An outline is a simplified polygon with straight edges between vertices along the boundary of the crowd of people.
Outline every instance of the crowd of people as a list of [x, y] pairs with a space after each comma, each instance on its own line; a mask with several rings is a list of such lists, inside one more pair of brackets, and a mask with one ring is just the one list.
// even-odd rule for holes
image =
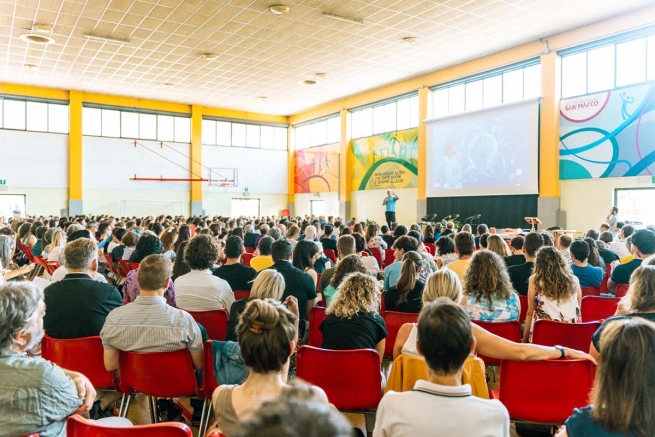
[[[310, 314], [313, 307], [324, 305], [326, 316], [319, 326], [324, 350], [373, 349], [384, 359], [388, 332], [381, 310], [416, 314], [418, 322], [402, 325], [395, 338], [392, 359], [407, 355], [425, 359], [429, 377], [417, 381], [412, 392], [387, 392], [378, 408], [373, 436], [508, 436], [510, 416], [501, 402], [471, 396], [471, 386], [462, 383], [463, 366], [470, 354], [510, 360], [587, 359], [599, 364], [590, 406], [575, 410], [558, 436], [655, 436], [655, 372], [650, 364], [655, 358], [655, 230], [651, 227], [640, 228], [614, 220], [577, 238], [557, 231], [527, 232], [506, 237], [483, 224], [459, 229], [454, 224], [381, 226], [331, 217], [276, 218], [172, 217], [123, 218], [104, 216], [0, 218], [0, 406], [0, 435], [16, 436], [38, 432], [44, 436], [64, 436], [67, 417], [86, 412], [93, 419], [128, 425], [112, 415], [119, 393], [97, 394], [86, 377], [39, 358], [41, 338], [69, 339], [101, 336], [106, 370], [119, 371], [121, 353], [188, 351], [199, 378], [214, 369], [203, 369], [203, 343], [210, 337], [188, 312], [225, 309], [229, 315], [226, 342], [215, 342], [218, 356], [229, 357], [230, 381], [223, 381], [212, 397], [214, 425], [225, 437], [256, 435], [257, 429], [271, 429], [271, 435], [285, 435], [284, 427], [306, 426], [306, 435], [352, 436], [353, 428], [336, 412], [322, 389], [294, 381], [296, 349], [308, 343]], [[590, 340], [589, 352], [530, 343], [536, 320], [581, 323], [582, 288], [606, 285], [608, 296], [623, 286], [629, 287], [614, 316], [605, 321]], [[495, 336], [473, 321], [492, 323], [520, 320], [521, 296], [527, 297], [527, 311], [521, 344]], [[181, 410], [170, 401], [162, 400], [159, 407], [161, 421], [179, 419]], [[50, 273], [34, 266], [34, 256], [60, 266]], [[192, 399], [194, 424], [201, 420], [202, 401]], [[133, 267], [123, 275], [109, 266], [122, 263]], [[249, 298], [235, 299], [235, 292], [249, 291]]]

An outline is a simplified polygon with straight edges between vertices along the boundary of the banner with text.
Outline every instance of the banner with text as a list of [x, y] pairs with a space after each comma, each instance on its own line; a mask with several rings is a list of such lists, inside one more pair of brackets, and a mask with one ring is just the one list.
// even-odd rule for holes
[[339, 143], [329, 145], [310, 148], [311, 149], [298, 150], [294, 152], [294, 193], [338, 192], [339, 186]]
[[415, 188], [418, 186], [418, 128], [401, 131], [364, 138], [351, 141], [349, 149], [353, 165], [352, 191], [372, 189]]
[[633, 176], [645, 176], [655, 174], [655, 82], [563, 100], [560, 106], [560, 180]]

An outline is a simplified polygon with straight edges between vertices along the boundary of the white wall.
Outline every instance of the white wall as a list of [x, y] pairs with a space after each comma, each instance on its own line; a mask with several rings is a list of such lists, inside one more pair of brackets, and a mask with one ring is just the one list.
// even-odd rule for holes
[[[245, 198], [242, 193], [229, 193], [225, 187], [226, 192], [208, 192], [206, 190], [203, 194], [203, 208], [207, 214], [211, 216], [216, 215], [232, 215], [231, 204], [233, 198]], [[248, 199], [260, 199], [260, 215], [275, 215], [279, 217], [282, 210], [287, 208], [287, 194], [282, 194], [253, 193], [249, 192]]]
[[[351, 192], [351, 217], [354, 216], [360, 221], [364, 221], [367, 219], [375, 220], [379, 225], [386, 224], [385, 215], [385, 207], [381, 205], [386, 195], [386, 190], [370, 190], [366, 191], [355, 191]], [[398, 223], [408, 225], [418, 221], [417, 212], [417, 189], [413, 188], [407, 189], [398, 189], [392, 190], [398, 195], [399, 199], [396, 205], [396, 218]]]
[[650, 177], [623, 177], [619, 178], [613, 178], [570, 180], [560, 181], [561, 195], [560, 209], [567, 212], [566, 228], [583, 231], [592, 228], [598, 228], [600, 224], [606, 221], [607, 214], [614, 203], [614, 188], [629, 188], [652, 187], [653, 185]]
[[339, 201], [337, 192], [332, 192], [328, 193], [320, 193], [319, 198], [313, 193], [294, 194], [294, 215], [298, 215], [302, 216], [311, 214], [310, 205], [310, 201], [320, 200], [324, 200], [325, 214], [326, 217], [331, 215], [336, 217], [339, 216]]

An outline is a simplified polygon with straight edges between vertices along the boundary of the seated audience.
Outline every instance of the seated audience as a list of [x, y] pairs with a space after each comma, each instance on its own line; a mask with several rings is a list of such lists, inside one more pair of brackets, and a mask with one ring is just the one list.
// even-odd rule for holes
[[323, 295], [325, 296], [326, 303], [326, 307], [329, 307], [335, 296], [338, 292], [340, 286], [346, 276], [352, 273], [356, 272], [368, 274], [368, 270], [363, 261], [363, 257], [355, 255], [349, 255], [340, 260], [335, 269], [334, 274], [331, 275], [329, 284], [327, 286], [323, 291]]
[[[163, 246], [160, 240], [152, 232], [148, 231], [143, 233], [138, 239], [136, 247], [131, 256], [131, 259], [138, 260], [133, 262], [139, 262], [146, 257], [153, 254], [157, 255], [162, 253]], [[137, 279], [138, 269], [133, 269], [128, 272], [124, 281], [122, 291], [124, 304], [132, 302], [140, 295], [140, 287]], [[171, 280], [164, 295], [168, 304], [175, 307], [177, 305], [174, 286]]]
[[31, 250], [32, 256], [41, 256], [43, 249], [43, 237], [47, 228], [44, 226], [38, 226], [35, 231], [35, 235], [37, 239]]
[[355, 249], [358, 256], [362, 258], [362, 261], [366, 267], [369, 274], [377, 278], [378, 272], [380, 271], [380, 267], [375, 257], [370, 255], [368, 256], [363, 256], [363, 252], [364, 252], [366, 248], [365, 241], [364, 237], [357, 233], [353, 233], [353, 237], [355, 240]]
[[472, 234], [467, 232], [461, 232], [455, 235], [455, 242], [456, 252], [459, 259], [450, 263], [445, 267], [455, 272], [459, 278], [461, 282], [464, 282], [465, 273], [471, 261], [471, 258], [475, 250], [474, 238]]
[[176, 254], [175, 260], [173, 266], [173, 273], [171, 278], [173, 282], [179, 277], [184, 275], [190, 272], [191, 270], [184, 260], [184, 252], [189, 241], [183, 241], [178, 247]]
[[491, 234], [489, 233], [485, 233], [480, 236], [479, 243], [479, 248], [480, 250], [487, 249], [488, 247], [488, 239]]
[[336, 350], [375, 349], [379, 354], [382, 361], [387, 333], [385, 322], [378, 313], [379, 307], [379, 286], [375, 279], [369, 275], [361, 273], [353, 273], [345, 277], [339, 288], [339, 292], [326, 310], [327, 316], [319, 327], [323, 337], [322, 348]]
[[395, 240], [394, 236], [392, 234], [392, 229], [391, 229], [386, 225], [382, 225], [380, 229], [381, 235], [382, 240], [386, 243], [388, 249], [392, 247]]
[[200, 234], [192, 238], [188, 243], [184, 252], [184, 260], [191, 270], [189, 273], [176, 278], [174, 283], [175, 295], [178, 307], [191, 311], [225, 309], [229, 311], [234, 299], [234, 294], [228, 282], [214, 275], [211, 270], [219, 259], [220, 249], [214, 239], [208, 235]]
[[510, 250], [507, 244], [504, 239], [497, 235], [491, 235], [487, 238], [487, 249], [492, 252], [496, 253], [501, 259], [505, 259], [505, 258], [510, 256], [512, 252]]
[[462, 304], [471, 319], [486, 322], [517, 321], [520, 313], [520, 302], [517, 294], [513, 289], [502, 258], [490, 250], [478, 252], [472, 259], [465, 274], [464, 287], [464, 296]]
[[113, 249], [111, 253], [113, 260], [117, 261], [121, 259], [127, 261], [134, 251], [140, 237], [136, 232], [132, 231], [126, 231], [121, 239], [120, 244]]
[[[356, 245], [355, 238], [351, 235], [341, 235], [337, 241], [337, 264], [346, 257], [355, 253]], [[331, 282], [331, 278], [335, 273], [336, 266], [327, 269], [322, 273], [319, 286], [317, 291], [321, 292], [325, 290]]]
[[[51, 282], [55, 283], [64, 279], [67, 274], [69, 273], [66, 266], [64, 252], [62, 252], [62, 259], [64, 259], [64, 263], [61, 264], [60, 267], [55, 270], [50, 278]], [[68, 245], [80, 239], [84, 239], [92, 241], [94, 245], [96, 244], [95, 240], [87, 229], [75, 232], [71, 234], [68, 238]], [[107, 279], [101, 274], [96, 271], [98, 270], [89, 270], [89, 274], [92, 280], [99, 282], [107, 283]]]
[[608, 249], [615, 253], [620, 260], [631, 255], [626, 245], [625, 240], [635, 232], [635, 228], [630, 225], [626, 225], [621, 228], [619, 235], [619, 239], [614, 241], [609, 244]]
[[543, 245], [546, 246], [554, 246], [554, 241], [552, 236], [550, 232], [546, 231], [542, 231], [541, 234], [543, 238]]
[[547, 246], [540, 249], [537, 255], [534, 266], [534, 274], [529, 278], [528, 301], [528, 308], [523, 335], [523, 341], [527, 343], [531, 336], [533, 325], [536, 320], [550, 320], [567, 323], [580, 323], [581, 290], [578, 280], [573, 274], [571, 268], [561, 252], [553, 247]]
[[462, 385], [463, 366], [467, 358], [476, 348], [476, 339], [473, 334], [469, 317], [461, 307], [446, 298], [441, 298], [422, 310], [418, 324], [417, 351], [425, 358], [428, 368], [428, 381], [418, 379], [413, 390], [401, 393], [390, 391], [384, 396], [377, 409], [374, 437], [395, 436], [399, 435], [416, 437], [449, 436], [485, 437], [496, 436], [508, 437], [510, 425], [508, 410], [497, 400], [488, 400], [472, 396], [470, 384]]
[[422, 296], [425, 283], [419, 280], [419, 275], [423, 265], [423, 259], [420, 254], [414, 251], [408, 251], [403, 254], [401, 272], [396, 284], [388, 289], [385, 294], [385, 307], [386, 311], [392, 311], [412, 313], [416, 313], [420, 312], [422, 305]]
[[442, 233], [443, 236], [446, 236], [457, 233], [456, 232], [456, 231], [454, 223], [452, 221], [448, 221], [445, 226], [445, 228]]
[[301, 228], [296, 225], [291, 225], [293, 226], [290, 226], [286, 235], [286, 238], [292, 246], [292, 250], [294, 248], [298, 241], [300, 234], [300, 229]]
[[319, 251], [319, 247], [315, 242], [310, 239], [305, 239], [298, 242], [293, 250], [292, 263], [293, 266], [311, 276], [312, 280], [316, 283], [318, 277], [317, 273], [314, 269], [314, 262], [321, 257], [321, 253]]
[[174, 249], [175, 243], [178, 237], [178, 228], [174, 226], [170, 226], [167, 228], [158, 235], [163, 245], [162, 254], [163, 255], [171, 260], [171, 262], [174, 262], [176, 253]]
[[240, 237], [234, 235], [227, 238], [225, 246], [225, 253], [227, 260], [225, 264], [214, 270], [213, 274], [218, 277], [226, 281], [230, 286], [232, 290], [250, 290], [253, 282], [257, 275], [257, 271], [251, 267], [245, 265], [240, 262], [242, 254], [245, 253], [243, 241]]
[[513, 288], [519, 295], [528, 296], [529, 278], [531, 277], [535, 259], [538, 251], [543, 245], [543, 238], [542, 234], [535, 232], [531, 232], [526, 235], [524, 243], [524, 250], [525, 262], [526, 263], [508, 267], [508, 272]]
[[607, 231], [601, 233], [599, 237], [600, 241], [604, 242], [607, 247], [599, 250], [599, 254], [603, 259], [605, 264], [611, 264], [615, 261], [619, 261], [620, 259], [618, 255], [612, 251], [607, 248], [614, 241], [614, 233]]
[[428, 276], [437, 271], [439, 268], [436, 263], [433, 256], [431, 254], [427, 249], [423, 241], [423, 235], [419, 231], [413, 230], [408, 233], [408, 236], [416, 238], [419, 244], [417, 249], [417, 253], [419, 253], [423, 259], [423, 265], [421, 270], [419, 274], [419, 278], [422, 282], [426, 281]]
[[332, 225], [326, 224], [323, 229], [324, 234], [320, 240], [320, 242], [324, 250], [329, 249], [334, 250], [336, 255], [337, 246], [336, 245], [337, 241], [333, 234], [334, 230]]
[[624, 264], [633, 260], [634, 258], [633, 252], [632, 235], [631, 235], [624, 240], [627, 251], [628, 251], [629, 255], [625, 257], [620, 259], [620, 264]]
[[401, 272], [403, 258], [406, 252], [418, 250], [419, 242], [413, 237], [405, 236], [401, 236], [393, 243], [394, 255], [395, 261], [384, 269], [384, 289], [387, 290], [396, 285]]
[[244, 228], [244, 238], [243, 236], [244, 243], [244, 247], [256, 248], [256, 241], [260, 234], [256, 232], [254, 232], [255, 228], [251, 224], [247, 224]]
[[512, 254], [504, 258], [504, 261], [507, 267], [511, 267], [516, 265], [525, 264], [526, 260], [523, 249], [524, 245], [525, 238], [519, 235], [512, 238], [510, 242], [510, 250]]
[[381, 231], [379, 225], [373, 223], [368, 226], [365, 238], [366, 246], [369, 250], [372, 249], [379, 249], [382, 257], [382, 261], [384, 261], [385, 250], [389, 247], [386, 241], [384, 240], [383, 235], [379, 235]]
[[642, 261], [655, 253], [655, 232], [646, 229], [642, 229], [632, 234], [632, 243], [634, 247], [634, 259], [628, 263], [617, 265], [612, 271], [608, 284], [609, 291], [613, 293], [618, 284], [628, 284], [632, 273], [642, 264]]
[[600, 232], [598, 230], [594, 229], [589, 229], [585, 234], [585, 238], [591, 238], [594, 240], [598, 240], [600, 236]]
[[481, 248], [480, 243], [480, 239], [482, 235], [489, 233], [489, 229], [487, 225], [485, 224], [479, 224], [476, 229], [476, 234], [474, 238], [475, 245], [476, 249], [480, 249]]
[[20, 279], [35, 268], [35, 264], [26, 264], [19, 267], [14, 263], [12, 259], [14, 255], [16, 247], [15, 241], [10, 237], [6, 235], [0, 235], [0, 275], [2, 278], [3, 282], [12, 279]]
[[60, 262], [60, 263], [64, 260], [63, 255], [64, 248], [66, 244], [66, 240], [67, 236], [63, 231], [58, 231], [53, 234], [51, 243], [48, 250], [48, 255], [46, 260], [49, 262]]
[[433, 244], [436, 242], [435, 237], [435, 231], [433, 226], [429, 224], [424, 227], [425, 228], [423, 232], [423, 239], [424, 243], [428, 243]]
[[570, 246], [572, 243], [572, 239], [570, 235], [564, 234], [560, 234], [555, 241], [555, 246], [562, 254], [568, 263], [571, 264], [572, 262], [571, 254], [569, 250]]
[[601, 268], [605, 273], [606, 266], [598, 251], [598, 244], [597, 246], [598, 241], [588, 237], [583, 239], [586, 241], [589, 246], [590, 250], [589, 252], [588, 263], [593, 266]]
[[438, 238], [435, 244], [436, 248], [436, 255], [437, 265], [440, 267], [445, 266], [452, 262], [457, 260], [458, 256], [455, 249], [456, 249], [454, 239], [444, 236]]
[[274, 262], [271, 253], [271, 246], [275, 241], [272, 237], [268, 236], [264, 236], [259, 239], [257, 250], [257, 255], [252, 258], [250, 263], [252, 268], [258, 272], [264, 269], [272, 266]]
[[577, 278], [581, 287], [599, 287], [603, 279], [604, 271], [602, 268], [593, 266], [588, 263], [588, 259], [590, 251], [589, 244], [583, 240], [577, 240], [570, 245], [570, 252], [573, 263], [571, 266], [573, 273]]
[[114, 249], [120, 246], [122, 238], [123, 238], [127, 231], [123, 228], [116, 227], [112, 231], [111, 240], [106, 247], [106, 253], [112, 256], [112, 260], [114, 259], [113, 254]]

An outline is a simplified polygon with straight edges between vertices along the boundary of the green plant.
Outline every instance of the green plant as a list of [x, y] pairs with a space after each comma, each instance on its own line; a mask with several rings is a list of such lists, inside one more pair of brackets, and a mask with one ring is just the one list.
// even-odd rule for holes
[[366, 220], [366, 227], [368, 228], [369, 226], [373, 224], [377, 225], [377, 222], [375, 220], [367, 219]]
[[462, 223], [458, 220], [450, 220], [442, 219], [441, 223], [445, 230], [446, 226], [446, 224], [450, 221], [454, 224], [455, 230], [457, 230], [461, 229], [462, 225]]

